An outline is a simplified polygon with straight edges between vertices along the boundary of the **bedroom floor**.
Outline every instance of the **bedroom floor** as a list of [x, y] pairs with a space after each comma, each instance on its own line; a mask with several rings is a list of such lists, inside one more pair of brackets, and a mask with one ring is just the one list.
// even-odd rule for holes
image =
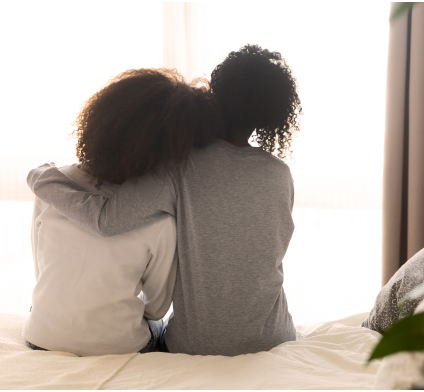
[[[293, 215], [296, 228], [284, 261], [285, 282], [284, 286], [295, 325], [308, 325], [318, 322], [331, 320], [370, 310], [380, 289], [381, 259], [381, 210], [341, 209], [329, 209], [295, 208]], [[2, 272], [0, 276], [0, 313], [26, 315], [31, 304], [31, 294], [34, 283], [30, 238], [32, 207], [33, 203], [29, 201], [0, 201], [0, 260]]]

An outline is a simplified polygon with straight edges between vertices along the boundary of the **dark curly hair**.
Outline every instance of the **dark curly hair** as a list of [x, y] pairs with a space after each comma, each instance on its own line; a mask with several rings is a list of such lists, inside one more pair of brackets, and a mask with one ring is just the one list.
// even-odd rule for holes
[[254, 138], [262, 149], [283, 159], [292, 153], [291, 146], [293, 136], [299, 129], [299, 116], [303, 113], [297, 89], [297, 82], [286, 62], [279, 52], [271, 52], [258, 46], [248, 44], [236, 51], [231, 52], [212, 72], [210, 85], [212, 93], [218, 98], [223, 114], [225, 127], [222, 137], [230, 140], [237, 134], [249, 132], [249, 136], [255, 131], [256, 135]]
[[71, 135], [77, 138], [76, 153], [83, 170], [99, 180], [97, 187], [104, 181], [117, 184], [123, 183], [126, 179], [155, 173], [174, 172], [177, 176], [184, 170], [191, 148], [203, 148], [213, 142], [223, 127], [223, 121], [219, 106], [207, 87], [199, 87], [188, 85], [177, 70], [162, 69], [130, 69], [110, 80], [106, 86], [89, 98], [82, 108], [74, 123], [75, 129]]

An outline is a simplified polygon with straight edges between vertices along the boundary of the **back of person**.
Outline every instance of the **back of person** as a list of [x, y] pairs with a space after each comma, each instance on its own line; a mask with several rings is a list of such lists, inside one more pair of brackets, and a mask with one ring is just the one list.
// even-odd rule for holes
[[[153, 322], [164, 317], [171, 304], [177, 266], [175, 217], [162, 212], [133, 229], [112, 238], [99, 237], [79, 227], [51, 205], [37, 198], [35, 202], [32, 236], [34, 263], [37, 281], [33, 294], [32, 310], [25, 326], [23, 335], [33, 349], [68, 351], [82, 356], [154, 351], [163, 321]], [[61, 168], [58, 172], [79, 186], [89, 197], [112, 198], [127, 179], [148, 177], [155, 174], [181, 171], [192, 149], [206, 147], [214, 140], [222, 122], [218, 106], [208, 90], [187, 84], [176, 70], [158, 69], [130, 69], [109, 80], [105, 86], [86, 101], [77, 117], [73, 134], [77, 137], [76, 151], [80, 164]], [[66, 210], [77, 206], [68, 202]], [[46, 164], [40, 167], [50, 167], [55, 165]]]
[[[47, 350], [71, 352], [81, 356], [130, 353], [139, 351], [148, 343], [151, 337], [148, 324], [143, 316], [156, 321], [165, 315], [171, 304], [177, 266], [175, 217], [168, 215], [145, 227], [111, 238], [103, 238], [80, 229], [50, 206], [36, 198], [34, 210], [32, 230], [32, 243], [37, 283], [33, 291], [31, 312], [23, 329], [23, 337], [32, 344]], [[105, 197], [111, 197], [120, 186], [104, 183], [98, 191], [91, 180], [74, 165], [59, 169], [65, 174], [90, 192]], [[143, 291], [143, 297], [138, 295]]]
[[174, 317], [170, 319], [165, 336], [166, 344], [170, 352], [206, 355], [235, 355], [268, 350], [283, 342], [295, 339], [295, 331], [283, 288], [283, 269], [281, 261], [285, 254], [294, 229], [291, 213], [293, 204], [293, 184], [289, 168], [286, 164], [257, 147], [237, 147], [219, 139], [205, 150], [194, 151], [190, 157], [177, 202], [178, 226], [179, 267], [173, 301]]

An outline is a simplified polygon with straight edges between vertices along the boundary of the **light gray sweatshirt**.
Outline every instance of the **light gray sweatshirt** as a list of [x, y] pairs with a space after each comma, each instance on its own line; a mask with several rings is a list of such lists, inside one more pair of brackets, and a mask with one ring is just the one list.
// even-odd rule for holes
[[167, 213], [177, 217], [177, 240], [179, 263], [173, 299], [174, 316], [169, 322], [166, 335], [166, 343], [170, 352], [200, 355], [222, 355], [231, 356], [268, 350], [284, 342], [297, 339], [283, 288], [283, 270], [282, 261], [288, 247], [294, 228], [292, 213], [294, 192], [292, 179], [288, 165], [257, 147], [237, 147], [219, 139], [206, 149], [194, 150], [190, 155], [185, 173], [178, 188], [171, 176], [149, 176], [127, 180], [111, 198], [91, 194], [55, 168], [41, 168], [32, 170], [28, 176], [28, 184], [37, 197], [49, 204], [82, 228], [102, 236], [112, 236], [136, 229], [152, 222]]

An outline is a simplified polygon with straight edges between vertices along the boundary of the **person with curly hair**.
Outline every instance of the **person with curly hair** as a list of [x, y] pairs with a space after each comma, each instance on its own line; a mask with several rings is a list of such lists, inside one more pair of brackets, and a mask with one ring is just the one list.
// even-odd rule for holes
[[[163, 350], [173, 353], [232, 356], [269, 350], [282, 343], [296, 339], [296, 333], [283, 288], [283, 259], [288, 247], [294, 228], [292, 217], [294, 190], [289, 167], [282, 160], [290, 155], [293, 136], [299, 129], [298, 119], [302, 111], [297, 91], [297, 82], [281, 54], [263, 49], [255, 45], [247, 45], [232, 53], [212, 72], [210, 88], [222, 111], [224, 128], [217, 132], [219, 138], [202, 150], [194, 149], [190, 154], [184, 171], [179, 178], [169, 174], [142, 177], [132, 181], [126, 181], [110, 199], [92, 195], [55, 168], [38, 168], [29, 172], [28, 183], [35, 194], [84, 229], [101, 236], [115, 236], [138, 228], [147, 221], [168, 214], [176, 217], [179, 262], [173, 298], [174, 313], [162, 332]], [[250, 147], [248, 140], [252, 133], [259, 147]]]
[[236, 52], [231, 52], [224, 61], [215, 68], [212, 73], [210, 86], [213, 93], [217, 98], [222, 109], [225, 124], [224, 133], [221, 137], [233, 144], [243, 147], [249, 147], [248, 140], [254, 131], [254, 139], [263, 150], [284, 160], [291, 152], [291, 144], [294, 134], [299, 131], [299, 117], [302, 113], [301, 103], [297, 91], [297, 84], [290, 68], [279, 52], [271, 52], [256, 45], [247, 45]]
[[[84, 356], [154, 351], [162, 326], [162, 319], [170, 307], [175, 284], [178, 256], [176, 250], [176, 218], [166, 213], [153, 220], [147, 219], [135, 230], [110, 238], [103, 238], [81, 229], [49, 205], [35, 198], [32, 227], [32, 242], [36, 282], [32, 298], [32, 308], [22, 334], [32, 349], [65, 351]], [[209, 91], [188, 85], [176, 71], [164, 69], [133, 69], [120, 74], [89, 99], [82, 108], [75, 122], [76, 149], [80, 164], [54, 169], [71, 179], [90, 195], [111, 199], [122, 183], [131, 178], [152, 175], [161, 172], [172, 173], [175, 177], [183, 170], [191, 150], [204, 148], [214, 140], [222, 122], [215, 100]]]

